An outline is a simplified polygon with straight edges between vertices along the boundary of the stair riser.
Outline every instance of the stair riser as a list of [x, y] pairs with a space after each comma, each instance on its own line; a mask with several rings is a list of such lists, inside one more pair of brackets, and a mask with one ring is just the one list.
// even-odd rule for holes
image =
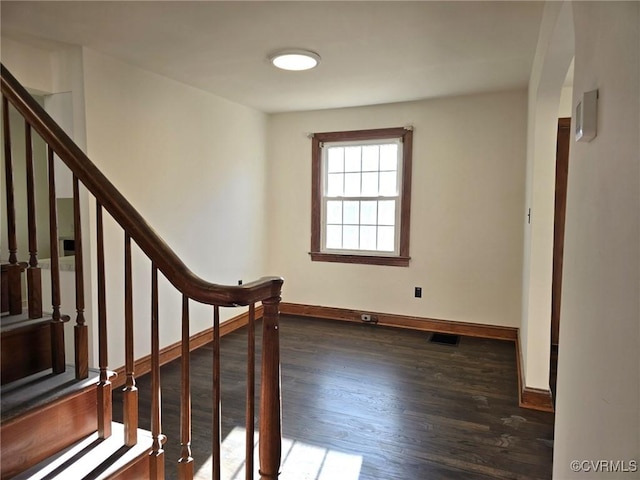
[[146, 452], [133, 461], [123, 469], [108, 478], [110, 480], [134, 480], [149, 479], [150, 477], [149, 452]]
[[29, 328], [3, 333], [0, 346], [1, 354], [1, 384], [3, 385], [41, 371], [51, 368], [51, 329], [50, 324], [46, 323]]
[[97, 430], [96, 408], [97, 394], [93, 386], [75, 395], [67, 397], [34, 412], [28, 413], [16, 419], [3, 424], [0, 428], [2, 462], [0, 475], [2, 479], [9, 478], [25, 470]]

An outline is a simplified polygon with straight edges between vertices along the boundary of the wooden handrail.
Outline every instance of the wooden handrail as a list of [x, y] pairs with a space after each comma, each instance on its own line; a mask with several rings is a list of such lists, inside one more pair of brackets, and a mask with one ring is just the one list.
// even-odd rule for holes
[[182, 293], [193, 300], [206, 304], [224, 306], [244, 306], [270, 298], [279, 297], [283, 282], [281, 277], [265, 277], [259, 280], [241, 285], [221, 285], [208, 282], [193, 273], [106, 177], [99, 170], [82, 151], [20, 84], [4, 66], [0, 65], [2, 93], [67, 166], [84, 186], [100, 203], [103, 207], [128, 234], [168, 280], [172, 284]]

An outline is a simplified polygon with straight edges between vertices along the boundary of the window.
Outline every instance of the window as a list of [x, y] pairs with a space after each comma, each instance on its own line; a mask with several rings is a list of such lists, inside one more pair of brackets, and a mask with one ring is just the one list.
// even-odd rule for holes
[[312, 225], [311, 258], [315, 261], [321, 261], [401, 266], [409, 266], [409, 238], [412, 138], [412, 130], [405, 128], [384, 129], [323, 133], [314, 134], [312, 140]]

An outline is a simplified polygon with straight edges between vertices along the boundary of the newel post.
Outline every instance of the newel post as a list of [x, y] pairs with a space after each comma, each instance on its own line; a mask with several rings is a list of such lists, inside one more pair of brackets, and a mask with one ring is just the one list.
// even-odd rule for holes
[[260, 480], [278, 480], [281, 458], [281, 406], [280, 383], [279, 326], [279, 311], [280, 297], [274, 297], [262, 302], [264, 310], [263, 315], [263, 324], [261, 386], [259, 456], [260, 460]]

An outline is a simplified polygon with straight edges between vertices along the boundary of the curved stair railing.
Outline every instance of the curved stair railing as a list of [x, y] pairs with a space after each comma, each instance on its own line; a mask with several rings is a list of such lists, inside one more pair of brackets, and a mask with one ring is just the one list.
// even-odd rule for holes
[[37, 316], [42, 307], [33, 204], [32, 171], [31, 134], [36, 132], [46, 143], [48, 161], [52, 291], [52, 352], [54, 371], [64, 369], [64, 348], [63, 323], [66, 319], [60, 312], [60, 296], [55, 195], [54, 154], [60, 158], [73, 174], [73, 190], [75, 249], [76, 314], [74, 330], [76, 379], [88, 377], [88, 344], [87, 327], [84, 316], [84, 259], [82, 253], [82, 227], [79, 189], [80, 183], [96, 200], [97, 294], [99, 362], [100, 378], [97, 385], [98, 432], [101, 439], [111, 436], [111, 385], [108, 372], [105, 264], [103, 222], [103, 213], [107, 212], [124, 231], [125, 364], [124, 409], [125, 445], [131, 446], [137, 443], [138, 410], [134, 371], [133, 305], [131, 247], [134, 242], [151, 261], [151, 353], [152, 409], [151, 430], [153, 441], [149, 467], [152, 479], [164, 479], [163, 435], [160, 430], [160, 356], [158, 306], [158, 275], [159, 271], [182, 295], [181, 456], [177, 463], [180, 479], [194, 478], [194, 462], [191, 456], [191, 408], [189, 374], [189, 304], [195, 302], [213, 306], [214, 385], [213, 398], [213, 479], [220, 479], [221, 420], [220, 369], [219, 355], [220, 333], [220, 307], [249, 306], [249, 334], [246, 443], [247, 478], [253, 478], [254, 418], [256, 414], [254, 402], [255, 376], [255, 304], [261, 302], [263, 313], [261, 384], [259, 415], [259, 444], [260, 474], [262, 480], [278, 479], [281, 458], [281, 416], [279, 338], [279, 304], [283, 280], [278, 277], [268, 277], [242, 285], [225, 286], [208, 282], [194, 274], [154, 231], [144, 219], [2, 64], [1, 75], [7, 192], [8, 245], [10, 255], [8, 269], [15, 278], [24, 267], [16, 257], [15, 213], [13, 209], [12, 158], [8, 113], [9, 103], [24, 118], [25, 127], [28, 194], [29, 258], [27, 273], [30, 312]]

